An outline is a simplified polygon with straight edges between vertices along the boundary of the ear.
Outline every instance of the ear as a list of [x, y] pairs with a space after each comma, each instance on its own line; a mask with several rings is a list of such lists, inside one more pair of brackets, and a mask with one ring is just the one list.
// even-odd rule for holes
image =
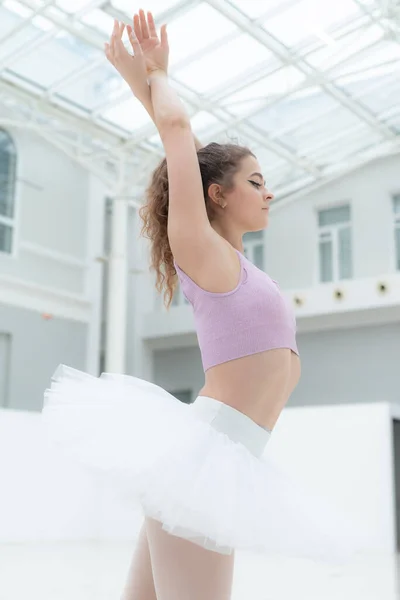
[[208, 195], [211, 201], [219, 206], [224, 197], [222, 191], [221, 185], [214, 183], [209, 186], [208, 191]]

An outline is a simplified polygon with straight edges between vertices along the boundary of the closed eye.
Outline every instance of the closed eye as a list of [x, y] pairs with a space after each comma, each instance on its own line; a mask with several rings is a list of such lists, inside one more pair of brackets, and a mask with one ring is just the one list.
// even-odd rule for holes
[[250, 180], [247, 180], [258, 188], [262, 187], [261, 184], [258, 183], [254, 181]]

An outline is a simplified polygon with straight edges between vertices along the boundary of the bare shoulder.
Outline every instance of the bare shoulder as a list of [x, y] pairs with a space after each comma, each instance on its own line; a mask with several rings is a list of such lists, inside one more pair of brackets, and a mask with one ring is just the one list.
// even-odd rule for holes
[[192, 239], [185, 244], [185, 242], [179, 247], [171, 247], [174, 258], [177, 264], [198, 286], [207, 291], [214, 293], [225, 293], [233, 290], [238, 284], [240, 278], [241, 268], [240, 259], [235, 249], [223, 238], [210, 227], [208, 231], [199, 239]]

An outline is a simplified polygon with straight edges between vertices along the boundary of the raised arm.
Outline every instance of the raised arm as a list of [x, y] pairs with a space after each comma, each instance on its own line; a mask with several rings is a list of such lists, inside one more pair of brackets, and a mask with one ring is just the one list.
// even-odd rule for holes
[[[150, 88], [147, 77], [148, 77], [146, 65], [146, 52], [150, 51], [154, 45], [154, 40], [148, 39], [144, 39], [141, 30], [140, 18], [145, 20], [143, 11], [140, 11], [141, 15], [134, 15], [134, 23], [135, 35], [130, 25], [126, 26], [130, 42], [133, 47], [136, 39], [139, 41], [141, 52], [136, 51], [136, 55], [132, 56], [126, 49], [122, 41], [122, 37], [125, 29], [125, 24], [119, 22], [114, 19], [114, 28], [109, 43], [105, 43], [105, 53], [110, 63], [118, 70], [129, 86], [134, 95], [142, 104], [152, 120], [155, 121]], [[194, 136], [196, 151], [203, 147], [201, 142]]]
[[[191, 128], [189, 116], [178, 96], [168, 80], [168, 66], [169, 50], [166, 26], [161, 27], [160, 38], [158, 37], [152, 15], [148, 12], [146, 17], [143, 10], [134, 17], [133, 27], [127, 27], [134, 54], [132, 58], [121, 43], [121, 28], [113, 32], [112, 47], [116, 49], [115, 55], [115, 66], [128, 82], [135, 94], [147, 109], [158, 130], [165, 150], [168, 173], [169, 202], [168, 211], [168, 238], [173, 255], [180, 266], [192, 277], [202, 276], [208, 269], [216, 253], [221, 253], [220, 238], [212, 228], [207, 214], [196, 144], [200, 147], [199, 143], [195, 141]], [[131, 61], [135, 63], [137, 77], [133, 85]], [[150, 86], [151, 108], [146, 85]]]

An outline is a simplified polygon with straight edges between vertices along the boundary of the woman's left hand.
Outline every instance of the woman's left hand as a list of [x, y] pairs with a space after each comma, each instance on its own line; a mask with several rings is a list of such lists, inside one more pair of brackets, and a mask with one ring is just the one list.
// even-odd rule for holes
[[147, 77], [146, 61], [139, 42], [133, 35], [128, 35], [134, 52], [132, 56], [125, 47], [122, 38], [126, 25], [115, 20], [114, 27], [109, 43], [105, 43], [105, 53], [108, 60], [116, 69], [127, 83], [132, 90], [134, 94], [139, 100], [143, 100], [147, 99], [150, 92]]

